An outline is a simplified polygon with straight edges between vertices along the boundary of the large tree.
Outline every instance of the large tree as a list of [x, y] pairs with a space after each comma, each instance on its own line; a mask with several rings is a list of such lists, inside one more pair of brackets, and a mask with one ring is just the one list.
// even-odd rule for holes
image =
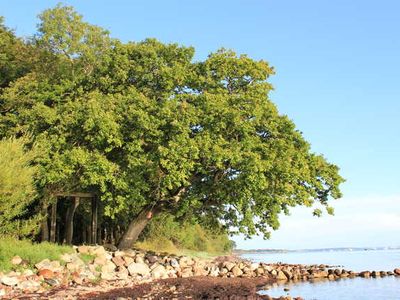
[[[268, 237], [270, 230], [279, 227], [278, 217], [281, 212], [288, 213], [290, 207], [301, 205], [312, 206], [318, 202], [332, 213], [327, 200], [340, 197], [339, 185], [343, 181], [336, 166], [327, 162], [322, 156], [312, 153], [309, 145], [288, 117], [280, 114], [269, 98], [272, 87], [267, 80], [274, 72], [267, 62], [254, 60], [224, 49], [210, 55], [205, 61], [193, 62], [194, 49], [172, 44], [164, 44], [153, 39], [137, 43], [123, 43], [109, 37], [108, 32], [87, 23], [69, 7], [58, 6], [44, 12], [33, 43], [43, 59], [32, 71], [14, 81], [2, 92], [0, 104], [4, 111], [0, 120], [3, 136], [31, 132], [46, 154], [42, 157], [40, 187], [47, 191], [74, 189], [89, 190], [101, 194], [106, 213], [128, 221], [127, 229], [119, 244], [120, 249], [130, 247], [154, 214], [165, 211], [177, 216], [192, 215], [211, 225], [223, 225], [229, 231], [243, 233], [248, 236], [261, 233]], [[315, 214], [321, 214], [317, 207]]]

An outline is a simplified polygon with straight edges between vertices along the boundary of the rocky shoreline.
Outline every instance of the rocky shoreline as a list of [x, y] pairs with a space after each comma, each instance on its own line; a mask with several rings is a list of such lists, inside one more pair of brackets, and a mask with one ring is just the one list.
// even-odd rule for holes
[[[231, 284], [235, 282], [230, 289], [238, 288], [232, 296], [247, 292], [252, 298], [247, 299], [274, 299], [267, 296], [259, 296], [256, 291], [260, 286], [275, 282], [319, 280], [317, 279], [335, 280], [340, 278], [400, 276], [400, 268], [392, 271], [372, 271], [356, 272], [326, 265], [274, 264], [256, 263], [233, 256], [218, 257], [212, 260], [145, 252], [136, 250], [116, 251], [107, 251], [103, 246], [80, 246], [75, 248], [75, 253], [62, 255], [60, 261], [44, 260], [36, 264], [34, 269], [27, 268], [27, 263], [24, 259], [17, 256], [11, 260], [16, 270], [6, 274], [0, 273], [0, 298], [7, 299], [64, 299], [68, 295], [75, 299], [102, 298], [101, 293], [109, 293], [110, 299], [137, 299], [139, 295], [143, 294], [144, 299], [156, 299], [163, 298], [163, 294], [171, 296], [175, 295], [178, 300], [181, 294], [187, 294], [196, 280], [199, 291], [204, 286], [204, 292], [208, 292], [211, 286], [220, 286], [219, 290], [223, 290]], [[117, 289], [122, 289], [123, 298], [116, 293]], [[147, 285], [150, 290], [146, 292], [139, 292]], [[230, 292], [225, 292], [217, 298], [221, 299]], [[286, 296], [277, 299], [291, 299]], [[196, 290], [192, 289], [191, 293], [195, 294]], [[57, 294], [57, 290], [61, 291], [61, 295]], [[178, 287], [184, 287], [180, 292]], [[198, 299], [194, 295], [191, 299]], [[243, 285], [240, 281], [248, 283]], [[158, 286], [157, 291], [152, 290]], [[74, 294], [74, 288], [78, 293]], [[70, 293], [65, 294], [68, 289]]]

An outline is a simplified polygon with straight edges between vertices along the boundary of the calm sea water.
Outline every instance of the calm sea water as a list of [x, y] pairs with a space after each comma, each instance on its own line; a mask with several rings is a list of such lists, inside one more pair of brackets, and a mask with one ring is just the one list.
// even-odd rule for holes
[[[365, 278], [341, 279], [334, 281], [306, 282], [289, 283], [282, 285], [275, 284], [260, 292], [275, 297], [285, 295], [300, 296], [307, 300], [323, 300], [338, 299], [343, 300], [366, 299], [371, 299], [400, 300], [400, 277], [391, 277], [363, 279]], [[400, 268], [400, 250], [378, 250], [374, 251], [338, 251], [328, 252], [324, 251], [318, 252], [297, 252], [257, 254], [244, 254], [243, 257], [256, 262], [262, 262], [271, 263], [278, 262], [298, 264], [318, 264], [339, 265], [348, 270], [359, 271], [369, 270], [384, 271], [392, 271], [396, 268]], [[290, 288], [289, 292], [285, 292], [283, 288]]]

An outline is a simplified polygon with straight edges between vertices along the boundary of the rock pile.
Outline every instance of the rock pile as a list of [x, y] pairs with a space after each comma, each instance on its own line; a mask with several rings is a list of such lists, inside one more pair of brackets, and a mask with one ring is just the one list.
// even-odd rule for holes
[[9, 296], [23, 292], [40, 292], [54, 286], [78, 285], [100, 281], [108, 281], [123, 280], [131, 282], [144, 282], [156, 279], [173, 278], [182, 278], [194, 276], [229, 277], [265, 277], [277, 281], [300, 280], [311, 280], [324, 278], [334, 280], [339, 278], [366, 277], [400, 276], [400, 269], [396, 269], [392, 272], [376, 271], [367, 271], [358, 273], [324, 265], [300, 265], [255, 263], [237, 258], [233, 260], [215, 261], [182, 256], [164, 255], [134, 250], [116, 251], [107, 251], [103, 246], [80, 246], [75, 248], [75, 253], [62, 255], [59, 262], [46, 259], [36, 264], [32, 270], [26, 268], [27, 262], [17, 256], [12, 259], [12, 263], [17, 271], [13, 271], [6, 274], [0, 273], [0, 297], [5, 295]]

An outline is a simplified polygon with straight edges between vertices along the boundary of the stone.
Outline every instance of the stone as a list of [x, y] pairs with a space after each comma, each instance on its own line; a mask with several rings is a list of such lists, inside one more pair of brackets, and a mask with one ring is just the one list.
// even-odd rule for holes
[[55, 286], [60, 284], [60, 281], [56, 279], [52, 278], [54, 279], [46, 279], [44, 280], [47, 284], [51, 286]]
[[191, 268], [186, 268], [182, 270], [181, 275], [182, 278], [185, 278], [193, 276], [193, 272], [192, 272]]
[[220, 272], [219, 268], [216, 266], [211, 266], [213, 267], [209, 268], [209, 276], [214, 277], [218, 277]]
[[71, 262], [66, 264], [66, 268], [71, 271], [77, 271], [83, 266], [80, 264], [78, 264], [74, 262]]
[[114, 264], [118, 267], [120, 267], [124, 266], [125, 262], [121, 256], [116, 256], [111, 259]]
[[253, 271], [257, 270], [259, 267], [260, 266], [259, 263], [254, 263], [250, 264], [250, 270]]
[[179, 264], [181, 268], [185, 268], [184, 267], [193, 265], [193, 260], [187, 257], [184, 256], [179, 259]]
[[104, 255], [98, 255], [94, 260], [94, 264], [103, 266], [103, 265], [107, 264], [107, 260], [108, 261], [106, 256]]
[[69, 263], [67, 262], [72, 262], [73, 260], [73, 256], [71, 254], [65, 253], [60, 256], [61, 260], [64, 260], [62, 261]]
[[51, 263], [49, 259], [45, 259], [39, 262], [40, 263], [35, 264], [35, 266], [38, 270], [43, 269], [51, 269]]
[[14, 286], [16, 285], [21, 281], [16, 277], [3, 276], [2, 278], [1, 276], [0, 282], [5, 285], [10, 286]]
[[372, 271], [371, 276], [374, 277], [380, 277], [380, 272], [374, 271]]
[[235, 277], [239, 277], [239, 276], [243, 275], [243, 271], [237, 266], [234, 266], [231, 271], [232, 273]]
[[139, 275], [146, 276], [150, 274], [150, 269], [147, 264], [143, 263], [132, 263], [128, 265], [128, 269], [129, 273], [131, 276], [135, 275]]
[[[193, 275], [196, 276], [205, 276], [208, 274], [208, 270], [207, 272], [204, 267], [200, 265], [194, 265], [193, 268]], [[221, 269], [221, 273], [224, 270], [226, 270], [226, 273], [228, 273], [227, 269], [223, 268], [225, 269]]]
[[313, 273], [314, 278], [325, 278], [329, 276], [327, 275], [329, 275], [327, 271], [322, 271], [318, 270]]
[[114, 252], [114, 257], [122, 257], [126, 255], [125, 252], [126, 251], [118, 250]]
[[144, 264], [145, 262], [144, 263], [144, 258], [141, 256], [136, 256], [135, 259], [136, 264], [137, 263]]
[[127, 266], [132, 263], [136, 261], [135, 260], [133, 257], [129, 256], [123, 256], [123, 258], [125, 262], [125, 266]]
[[259, 268], [258, 267], [256, 271], [257, 275], [263, 275], [265, 272], [264, 268], [260, 267]]
[[20, 265], [22, 262], [23, 261], [21, 257], [19, 256], [15, 256], [11, 259], [11, 263], [14, 265]]
[[18, 288], [19, 288], [25, 291], [32, 291], [30, 292], [36, 291], [39, 287], [40, 289], [40, 283], [38, 281], [32, 280], [24, 280], [18, 284]]
[[266, 272], [270, 272], [274, 270], [274, 268], [270, 265], [264, 265], [263, 267]]
[[35, 274], [32, 270], [28, 269], [27, 269], [23, 271], [23, 275], [27, 277], [30, 276], [34, 275]]
[[152, 268], [151, 274], [154, 279], [167, 278], [168, 278], [168, 275], [166, 270], [164, 266], [160, 265], [157, 265], [153, 270]]
[[91, 250], [89, 246], [85, 245], [81, 245], [80, 247], [79, 245], [77, 249], [78, 253], [83, 254], [90, 254], [90, 250]]
[[153, 255], [149, 255], [148, 257], [147, 255], [147, 260], [148, 260], [150, 264], [152, 264], [156, 263], [159, 259], [157, 256]]
[[95, 256], [106, 255], [107, 253], [107, 252], [103, 246], [96, 246], [94, 247], [93, 247], [90, 254], [97, 255]]
[[285, 275], [287, 278], [287, 279], [291, 279], [293, 277], [292, 273], [288, 270], [282, 270], [282, 271]]
[[106, 272], [101, 272], [101, 276], [100, 274], [101, 279], [106, 280], [111, 280], [115, 279], [114, 273]]
[[114, 271], [116, 267], [116, 266], [113, 262], [109, 261], [107, 261], [106, 264], [104, 264], [101, 268], [101, 272], [104, 273], [109, 273], [114, 272]]
[[127, 249], [123, 251], [124, 255], [122, 256], [128, 256], [133, 258], [136, 257], [136, 253], [137, 254], [135, 250], [131, 249]]
[[335, 275], [340, 276], [342, 274], [342, 270], [338, 269], [335, 269], [334, 272]]
[[104, 244], [103, 246], [105, 250], [113, 252], [117, 251], [118, 249], [115, 245], [111, 244]]
[[229, 271], [231, 271], [236, 265], [235, 263], [231, 262], [227, 261], [229, 262], [225, 262], [223, 263], [223, 267], [224, 267]]
[[116, 276], [120, 279], [128, 279], [129, 275], [129, 273], [127, 269], [123, 266], [121, 266], [117, 268]]
[[288, 279], [284, 272], [282, 271], [278, 271], [276, 277], [277, 280], [288, 280]]
[[400, 275], [400, 268], [395, 268], [397, 269], [394, 269], [393, 273], [397, 275]]
[[54, 272], [48, 269], [40, 269], [37, 274], [38, 276], [42, 276], [45, 279], [50, 279], [54, 277], [55, 276]]
[[81, 285], [83, 282], [83, 278], [81, 278], [80, 273], [76, 272], [74, 272], [71, 274], [71, 278], [73, 282], [79, 285]]
[[45, 259], [40, 262], [36, 264], [35, 265], [35, 266], [38, 270], [45, 269], [51, 270], [53, 272], [62, 272], [64, 268], [65, 267], [61, 266], [59, 261], [50, 261], [49, 259]]
[[359, 276], [363, 278], [366, 278], [370, 277], [371, 273], [368, 271], [364, 271], [360, 273]]
[[180, 267], [179, 263], [178, 262], [174, 257], [172, 260], [171, 258], [170, 264], [173, 268], [177, 268]]

